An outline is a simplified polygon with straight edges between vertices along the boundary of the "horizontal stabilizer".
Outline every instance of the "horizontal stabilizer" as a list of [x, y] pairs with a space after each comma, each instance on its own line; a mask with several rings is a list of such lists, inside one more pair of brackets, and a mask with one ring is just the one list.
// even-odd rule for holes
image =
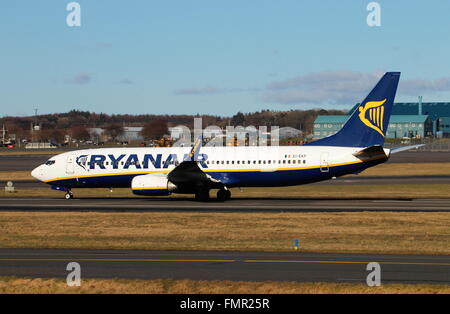
[[380, 145], [375, 145], [363, 149], [353, 154], [355, 157], [362, 158], [368, 158], [383, 157], [387, 158], [387, 156], [382, 146]]
[[416, 145], [407, 146], [392, 148], [390, 151], [391, 154], [399, 153], [400, 152], [409, 150], [414, 149], [416, 149], [420, 147], [425, 146], [425, 144], [420, 144]]

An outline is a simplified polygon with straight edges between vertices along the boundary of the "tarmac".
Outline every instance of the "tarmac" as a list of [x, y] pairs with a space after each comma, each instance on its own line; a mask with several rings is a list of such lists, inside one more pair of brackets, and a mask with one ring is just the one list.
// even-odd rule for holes
[[446, 199], [339, 199], [267, 198], [234, 198], [226, 202], [218, 202], [213, 199], [209, 202], [197, 202], [192, 199], [184, 198], [88, 198], [67, 200], [51, 198], [2, 198], [0, 204], [0, 211], [24, 211], [33, 212], [46, 211], [69, 212], [159, 212], [163, 211], [168, 212], [450, 212], [450, 201]]
[[423, 283], [450, 284], [450, 256], [391, 255], [381, 254], [372, 254], [302, 253], [300, 248], [300, 252], [245, 252], [197, 251], [148, 251], [126, 250], [89, 250], [47, 249], [0, 249], [0, 276], [11, 276], [41, 278], [65, 278], [70, 273], [66, 269], [68, 262], [78, 262], [81, 269], [81, 279], [86, 278], [156, 279], [226, 280], [239, 281], [284, 281], [307, 282], [358, 282], [365, 283], [367, 277], [372, 270], [367, 270], [368, 264], [372, 262], [380, 263], [381, 283]]

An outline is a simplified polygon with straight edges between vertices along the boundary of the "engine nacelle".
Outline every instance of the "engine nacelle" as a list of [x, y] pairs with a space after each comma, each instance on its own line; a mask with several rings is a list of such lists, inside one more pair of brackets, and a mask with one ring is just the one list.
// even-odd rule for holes
[[157, 174], [153, 174], [141, 175], [137, 176], [132, 179], [131, 186], [133, 193], [137, 195], [160, 196], [164, 196], [169, 195], [172, 191], [176, 190], [176, 186], [168, 180], [166, 174], [155, 173]]

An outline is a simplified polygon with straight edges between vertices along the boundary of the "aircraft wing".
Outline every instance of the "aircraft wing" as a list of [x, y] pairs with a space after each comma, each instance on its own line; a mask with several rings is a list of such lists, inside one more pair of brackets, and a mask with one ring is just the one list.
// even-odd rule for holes
[[178, 186], [182, 190], [193, 191], [198, 190], [216, 188], [223, 188], [224, 184], [207, 174], [199, 167], [198, 162], [198, 155], [202, 144], [202, 140], [200, 137], [195, 143], [189, 155], [189, 159], [182, 162], [176, 167], [167, 175], [167, 179], [171, 182]]

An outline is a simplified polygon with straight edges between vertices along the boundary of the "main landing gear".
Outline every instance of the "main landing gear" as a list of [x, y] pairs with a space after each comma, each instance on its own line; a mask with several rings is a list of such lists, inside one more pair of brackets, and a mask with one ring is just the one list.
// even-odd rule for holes
[[[217, 195], [217, 201], [222, 202], [229, 200], [231, 197], [231, 192], [227, 189], [226, 188], [218, 190]], [[195, 200], [204, 202], [209, 200], [210, 199], [210, 195], [209, 190], [203, 190], [196, 193], [195, 194]]]
[[67, 199], [73, 199], [73, 197], [74, 197], [72, 192], [69, 190], [68, 190], [65, 195], [65, 199], [69, 200]]
[[217, 193], [217, 200], [221, 202], [223, 202], [229, 200], [231, 198], [231, 194], [230, 190], [226, 189], [219, 189]]
[[204, 202], [209, 200], [210, 199], [209, 190], [202, 190], [195, 193], [195, 199], [196, 201], [200, 201]]

